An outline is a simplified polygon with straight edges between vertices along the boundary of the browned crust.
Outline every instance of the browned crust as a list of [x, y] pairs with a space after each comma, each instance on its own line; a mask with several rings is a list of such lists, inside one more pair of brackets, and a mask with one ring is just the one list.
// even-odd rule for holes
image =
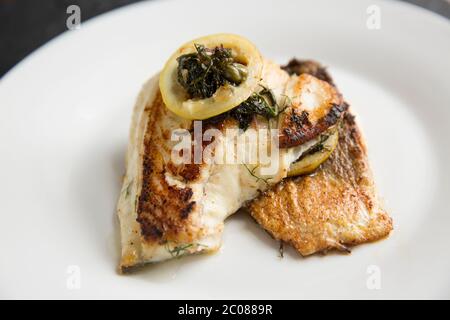
[[[388, 235], [392, 229], [392, 220], [379, 204], [367, 159], [366, 149], [362, 139], [361, 134], [351, 115], [347, 113], [343, 119], [343, 123], [339, 128], [339, 142], [336, 149], [327, 161], [320, 166], [318, 170], [311, 175], [287, 179], [253, 201], [248, 206], [249, 211], [258, 223], [276, 239], [291, 244], [303, 255], [307, 255], [331, 249], [335, 249], [347, 251], [349, 246], [377, 240]], [[358, 224], [364, 219], [360, 209], [364, 207], [368, 214], [368, 222], [363, 226]]]
[[[299, 111], [295, 109], [290, 110], [290, 114], [285, 120], [281, 127], [282, 129], [279, 142], [281, 148], [287, 148], [297, 146], [306, 142], [316, 137], [338, 122], [349, 107], [347, 103], [343, 101], [341, 96], [337, 91], [337, 95], [341, 101], [338, 103], [331, 103], [328, 111], [324, 117], [314, 124], [309, 121], [309, 114], [305, 111]], [[290, 75], [294, 75], [308, 74], [328, 83], [335, 88], [335, 86], [332, 78], [324, 66], [317, 62], [312, 60], [301, 60], [293, 58], [286, 65], [281, 67], [284, 70]]]
[[301, 60], [293, 58], [285, 65], [281, 67], [284, 70], [290, 75], [294, 74], [299, 75], [304, 73], [309, 74], [319, 79], [327, 82], [334, 86], [333, 80], [328, 72], [325, 67], [324, 67], [319, 63], [315, 61], [311, 60]]
[[279, 139], [279, 146], [282, 148], [288, 148], [300, 145], [316, 137], [337, 123], [342, 117], [344, 113], [349, 107], [347, 103], [338, 104], [331, 103], [328, 113], [314, 124], [310, 122], [308, 112], [304, 111], [299, 111], [296, 109], [291, 109], [290, 113], [285, 119]]
[[[150, 113], [144, 140], [142, 183], [141, 191], [137, 201], [137, 220], [141, 228], [141, 234], [146, 242], [156, 242], [163, 243], [169, 240], [189, 240], [192, 236], [191, 224], [186, 221], [190, 218], [190, 213], [195, 209], [196, 203], [191, 200], [193, 192], [189, 187], [183, 188], [169, 185], [165, 178], [167, 167], [164, 163], [161, 147], [164, 134], [158, 136], [158, 129], [162, 124], [166, 112], [168, 112], [163, 103], [160, 92], [158, 93], [151, 106], [147, 106], [145, 112]], [[188, 179], [196, 178], [198, 174], [199, 168], [193, 167], [182, 169], [180, 175]], [[175, 171], [176, 167], [171, 169]]]
[[[193, 216], [200, 208], [198, 203], [193, 198], [193, 190], [188, 186], [192, 183], [197, 183], [202, 175], [202, 169], [206, 163], [174, 164], [170, 159], [171, 148], [167, 144], [171, 135], [166, 124], [167, 119], [171, 117], [179, 119], [164, 106], [160, 92], [158, 92], [152, 104], [146, 108], [145, 112], [149, 113], [149, 118], [144, 139], [142, 179], [141, 191], [137, 201], [137, 220], [140, 225], [142, 238], [147, 244], [156, 243], [162, 244], [170, 241], [176, 243], [188, 243], [193, 241], [201, 235], [204, 231]], [[224, 130], [229, 126], [236, 127], [234, 119], [223, 119], [217, 123], [212, 124], [207, 122], [203, 123], [203, 130], [214, 128]], [[187, 187], [182, 188], [175, 185], [169, 185], [166, 179], [166, 173]], [[188, 121], [184, 129], [191, 131], [191, 140], [194, 144], [192, 121]], [[191, 146], [191, 161], [194, 161], [194, 145]], [[202, 140], [202, 148], [206, 147], [210, 142]]]
[[[182, 164], [176, 165], [171, 162], [170, 161], [167, 165], [167, 169], [169, 170], [171, 174], [181, 177], [185, 182], [193, 181], [197, 180], [200, 176], [200, 172], [201, 166], [197, 164], [192, 163], [190, 164]], [[193, 160], [193, 155], [192, 158]]]

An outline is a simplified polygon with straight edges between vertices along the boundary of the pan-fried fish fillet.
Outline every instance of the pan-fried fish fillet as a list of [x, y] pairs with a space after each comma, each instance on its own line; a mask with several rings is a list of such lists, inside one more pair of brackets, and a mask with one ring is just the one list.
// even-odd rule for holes
[[339, 144], [328, 160], [324, 162], [318, 170], [311, 175], [285, 179], [271, 190], [266, 192], [248, 204], [248, 210], [257, 222], [276, 239], [293, 245], [300, 254], [304, 256], [331, 249], [348, 251], [350, 246], [380, 239], [388, 235], [392, 229], [392, 220], [385, 211], [377, 197], [375, 188], [367, 157], [366, 148], [360, 132], [353, 116], [347, 113], [339, 127]]
[[[274, 63], [265, 60], [262, 78], [263, 83], [272, 89], [277, 100], [281, 101], [287, 94], [291, 96], [296, 95], [295, 101], [289, 109], [290, 119], [280, 118], [280, 124], [275, 117], [271, 120], [270, 128], [286, 128], [295, 141], [290, 148], [279, 149], [277, 172], [265, 176], [261, 170], [263, 166], [250, 168], [242, 163], [230, 164], [213, 164], [206, 163], [176, 164], [172, 162], [171, 151], [179, 141], [171, 141], [172, 131], [182, 129], [192, 130], [193, 122], [179, 117], [166, 108], [162, 100], [156, 76], [147, 83], [141, 92], [134, 110], [127, 156], [127, 169], [118, 205], [118, 212], [121, 228], [122, 257], [120, 264], [121, 271], [149, 262], [156, 262], [188, 254], [216, 251], [220, 246], [224, 220], [231, 214], [238, 210], [245, 202], [253, 199], [261, 192], [285, 178], [291, 163], [318, 142], [319, 134], [328, 127], [333, 125], [342, 117], [342, 113], [336, 113], [336, 106], [343, 110], [346, 106], [337, 90], [324, 81], [309, 75], [291, 76]], [[213, 149], [215, 154], [227, 153], [236, 143], [224, 136], [213, 141], [217, 144]], [[255, 117], [250, 126], [242, 135], [256, 134], [259, 129], [266, 129], [270, 126], [265, 118]], [[238, 129], [238, 123], [234, 119], [226, 117], [213, 125], [222, 132], [229, 128]], [[295, 130], [302, 130], [297, 121], [296, 114], [303, 115], [302, 119], [316, 134], [297, 134]]]

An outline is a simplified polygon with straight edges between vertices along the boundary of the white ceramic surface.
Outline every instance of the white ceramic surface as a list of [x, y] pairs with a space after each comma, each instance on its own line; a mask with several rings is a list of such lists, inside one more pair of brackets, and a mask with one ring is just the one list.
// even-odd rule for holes
[[[0, 298], [450, 298], [450, 185], [449, 181], [450, 145], [450, 24], [447, 20], [417, 7], [394, 1], [265, 1], [172, 1], [145, 2], [122, 8], [82, 24], [82, 29], [65, 33], [33, 53], [0, 80], [0, 293]], [[184, 258], [148, 267], [133, 275], [121, 276], [116, 273], [119, 251], [115, 205], [119, 193], [132, 106], [142, 83], [161, 68], [169, 54], [186, 40], [215, 32], [231, 32], [241, 34], [252, 40], [266, 56], [284, 64], [290, 57], [313, 58], [326, 64], [358, 117], [366, 137], [376, 182], [395, 223], [395, 229], [387, 240], [355, 248], [350, 256], [336, 254], [301, 258], [290, 248], [283, 259], [278, 258], [278, 245], [248, 217], [241, 214], [232, 217], [226, 222], [223, 249], [215, 255]], [[381, 12], [380, 30], [367, 29], [367, 7], [376, 4]], [[381, 278], [381, 288], [375, 290], [370, 284], [373, 269]], [[75, 278], [80, 271], [79, 289]]]

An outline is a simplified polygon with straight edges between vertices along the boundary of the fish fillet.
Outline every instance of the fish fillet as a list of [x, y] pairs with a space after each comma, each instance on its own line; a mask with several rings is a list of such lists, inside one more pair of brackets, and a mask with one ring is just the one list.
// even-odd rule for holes
[[[286, 95], [296, 96], [286, 113], [278, 119], [268, 120], [255, 116], [250, 126], [242, 135], [250, 135], [263, 129], [280, 127], [290, 145], [279, 150], [279, 156], [274, 160], [278, 164], [276, 172], [266, 175], [262, 172], [263, 167], [249, 167], [240, 163], [232, 164], [212, 164], [206, 163], [177, 164], [172, 161], [171, 153], [176, 143], [171, 138], [174, 131], [181, 129], [192, 131], [193, 122], [175, 115], [163, 103], [156, 76], [146, 83], [139, 96], [133, 114], [127, 158], [127, 168], [117, 208], [121, 229], [122, 256], [119, 270], [125, 271], [145, 263], [161, 261], [189, 254], [217, 251], [221, 245], [221, 238], [225, 219], [259, 194], [286, 177], [291, 163], [318, 142], [320, 133], [336, 123], [342, 116], [346, 106], [337, 90], [326, 82], [309, 75], [290, 75], [276, 64], [266, 60], [263, 69], [262, 82], [272, 90], [277, 100], [282, 101]], [[235, 141], [224, 136], [215, 140], [214, 154], [225, 153], [236, 146]], [[225, 117], [212, 125], [221, 132], [238, 127], [238, 123], [233, 119]], [[305, 132], [300, 124], [307, 124]]]
[[347, 113], [339, 126], [339, 140], [338, 145], [329, 158], [311, 175], [285, 179], [276, 186], [248, 204], [247, 208], [252, 216], [273, 238], [292, 245], [301, 255], [305, 256], [333, 249], [348, 251], [350, 246], [377, 240], [387, 236], [393, 228], [392, 221], [378, 200], [374, 183], [368, 161], [366, 148], [359, 129], [351, 113]]

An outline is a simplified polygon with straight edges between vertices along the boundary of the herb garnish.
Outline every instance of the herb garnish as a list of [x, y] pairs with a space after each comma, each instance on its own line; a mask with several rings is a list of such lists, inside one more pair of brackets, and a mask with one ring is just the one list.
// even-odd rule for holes
[[272, 179], [272, 177], [267, 178], [263, 178], [256, 175], [255, 172], [259, 165], [255, 166], [251, 171], [249, 168], [245, 163], [242, 163], [249, 173], [249, 174], [255, 178], [256, 178], [256, 182], [262, 181], [268, 185], [269, 185], [268, 180]]
[[228, 117], [238, 120], [239, 128], [243, 130], [247, 130], [255, 115], [260, 115], [264, 117], [268, 120], [277, 117], [287, 109], [286, 100], [284, 106], [281, 110], [275, 98], [273, 93], [270, 89], [260, 85], [263, 89], [258, 92], [254, 92], [249, 98], [234, 108], [226, 112], [205, 120], [204, 121], [208, 124], [216, 124]]
[[236, 86], [242, 83], [247, 78], [247, 67], [240, 63], [236, 62], [232, 55], [231, 49], [225, 48], [221, 45], [212, 49], [208, 48], [200, 44], [194, 44], [196, 52], [182, 55], [177, 58], [178, 64], [177, 75], [177, 79], [179, 83], [187, 92], [190, 98], [209, 98], [216, 92], [218, 88], [226, 84], [230, 84]]
[[171, 247], [167, 247], [167, 249], [173, 258], [174, 257], [179, 257], [188, 253], [188, 249], [193, 246], [192, 242], [191, 244], [188, 244], [176, 246], [172, 249], [169, 248]]
[[166, 243], [166, 248], [169, 253], [170, 253], [172, 257], [180, 257], [189, 253], [189, 250], [187, 249], [194, 247], [202, 247], [200, 246], [206, 247], [205, 245], [192, 243], [177, 245], [170, 249], [169, 242]]
[[306, 157], [313, 154], [318, 152], [322, 152], [323, 150], [330, 151], [328, 147], [325, 144], [326, 140], [328, 139], [330, 135], [326, 134], [322, 134], [320, 137], [319, 142], [312, 146], [301, 155], [295, 162], [298, 162], [302, 160]]
[[245, 131], [249, 126], [255, 114], [256, 115], [260, 115], [264, 117], [268, 120], [275, 117], [279, 114], [278, 106], [275, 98], [271, 90], [267, 88], [262, 86], [263, 89], [259, 92], [253, 93], [247, 100], [243, 102], [235, 108], [230, 111], [230, 115], [234, 118], [239, 122], [239, 128]]

